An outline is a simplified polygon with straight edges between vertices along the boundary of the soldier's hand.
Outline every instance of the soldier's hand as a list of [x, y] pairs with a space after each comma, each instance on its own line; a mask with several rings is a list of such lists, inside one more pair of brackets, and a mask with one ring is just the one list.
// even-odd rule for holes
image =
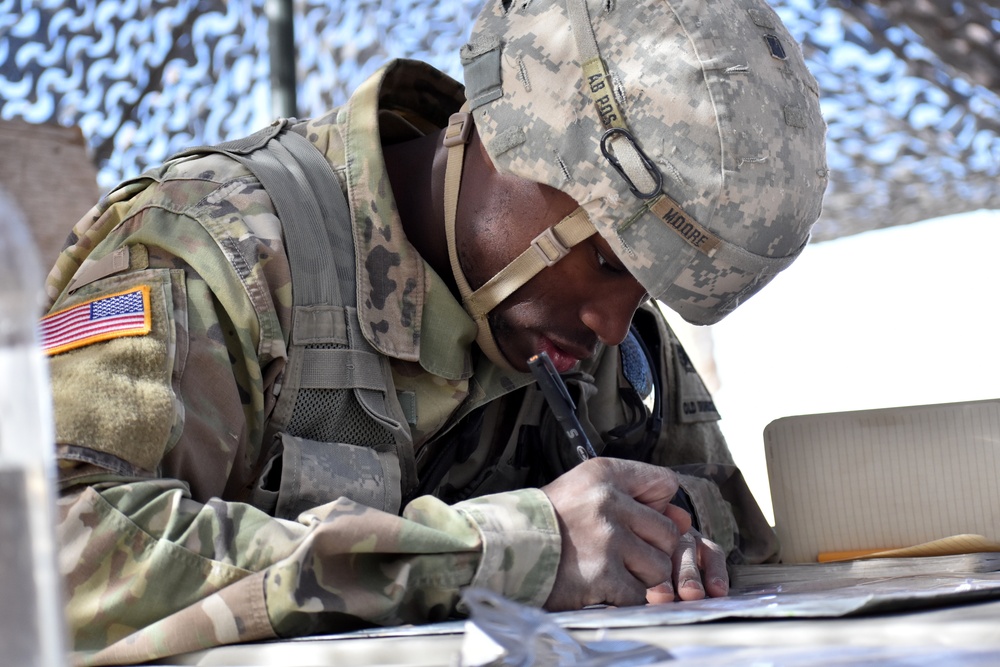
[[588, 605], [603, 603], [619, 606], [641, 605], [645, 602], [648, 589], [671, 579], [673, 568], [672, 557], [680, 537], [691, 529], [690, 515], [669, 502], [678, 489], [677, 477], [668, 469], [638, 462], [600, 457], [582, 463], [543, 488], [555, 508], [562, 536], [562, 551], [555, 584], [544, 608], [550, 610], [578, 609]]
[[721, 597], [728, 594], [729, 586], [729, 578], [726, 563], [726, 555], [720, 546], [702, 536], [698, 531], [691, 529], [680, 538], [673, 554], [673, 569], [671, 578], [647, 591], [646, 600], [651, 604], [667, 603], [676, 600], [697, 600], [706, 597]]

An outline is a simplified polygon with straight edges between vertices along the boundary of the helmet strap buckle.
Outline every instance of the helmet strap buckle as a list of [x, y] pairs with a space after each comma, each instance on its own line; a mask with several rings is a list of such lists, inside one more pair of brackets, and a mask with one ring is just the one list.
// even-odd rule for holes
[[443, 145], [449, 148], [456, 145], [468, 143], [473, 125], [470, 112], [459, 111], [451, 115], [443, 139]]
[[554, 227], [549, 227], [535, 237], [531, 242], [531, 246], [536, 252], [546, 267], [551, 267], [568, 254], [570, 250], [558, 237], [554, 231]]

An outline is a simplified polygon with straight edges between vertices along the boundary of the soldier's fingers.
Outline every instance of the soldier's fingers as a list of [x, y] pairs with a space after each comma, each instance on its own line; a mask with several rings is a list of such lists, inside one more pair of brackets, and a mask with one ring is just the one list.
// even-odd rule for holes
[[677, 526], [679, 534], [686, 534], [692, 527], [692, 522], [691, 515], [685, 510], [673, 504], [668, 504], [663, 513]]
[[702, 582], [701, 573], [698, 566], [698, 558], [696, 536], [692, 530], [679, 537], [677, 548], [673, 555], [673, 579], [676, 589], [677, 597], [682, 600], [696, 600], [705, 598], [705, 590]]
[[677, 476], [672, 470], [646, 463], [607, 457], [600, 457], [591, 460], [602, 468], [602, 472], [613, 484], [638, 501], [659, 511], [663, 510], [679, 488]]
[[698, 538], [698, 561], [703, 572], [703, 580], [706, 592], [710, 597], [718, 597], [727, 596], [729, 589], [729, 576], [726, 561], [726, 555], [724, 551], [718, 544], [703, 538]]
[[674, 592], [672, 584], [669, 580], [661, 583], [648, 589], [646, 595], [647, 604], [662, 604], [674, 601]]
[[603, 589], [603, 601], [607, 604], [621, 607], [642, 605], [645, 600], [647, 586], [630, 571], [626, 563], [619, 563], [618, 567], [613, 568], [602, 576], [599, 581], [594, 582], [595, 591]]
[[642, 583], [643, 598], [646, 589], [670, 578], [672, 570], [669, 552], [665, 552], [651, 545], [642, 539], [631, 538], [627, 540], [622, 553], [623, 563], [626, 569], [637, 579]]
[[[625, 513], [627, 525], [636, 536], [661, 552], [660, 557], [665, 561], [669, 561], [669, 557], [676, 547], [679, 538], [681, 534], [676, 521], [670, 517], [647, 506], [636, 502], [630, 502]], [[686, 512], [677, 508], [686, 517]], [[648, 584], [657, 583], [647, 581]]]

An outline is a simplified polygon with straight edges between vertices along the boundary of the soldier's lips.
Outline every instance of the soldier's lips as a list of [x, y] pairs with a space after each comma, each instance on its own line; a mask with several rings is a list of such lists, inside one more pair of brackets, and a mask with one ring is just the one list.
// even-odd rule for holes
[[539, 352], [546, 352], [550, 358], [557, 372], [561, 374], [569, 371], [579, 362], [582, 357], [576, 356], [560, 347], [549, 338], [542, 336], [539, 341]]

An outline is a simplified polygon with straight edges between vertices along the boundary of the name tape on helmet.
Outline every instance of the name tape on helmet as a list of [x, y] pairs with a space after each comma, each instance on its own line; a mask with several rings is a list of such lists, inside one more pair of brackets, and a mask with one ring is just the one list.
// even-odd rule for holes
[[594, 104], [602, 125], [606, 130], [612, 128], [626, 128], [624, 115], [618, 104], [613, 91], [611, 79], [601, 58], [597, 56], [583, 63], [583, 72], [588, 91]]
[[650, 208], [665, 224], [685, 240], [688, 244], [711, 257], [722, 244], [722, 240], [717, 236], [702, 226], [683, 210], [679, 204], [665, 193], [661, 193]]

